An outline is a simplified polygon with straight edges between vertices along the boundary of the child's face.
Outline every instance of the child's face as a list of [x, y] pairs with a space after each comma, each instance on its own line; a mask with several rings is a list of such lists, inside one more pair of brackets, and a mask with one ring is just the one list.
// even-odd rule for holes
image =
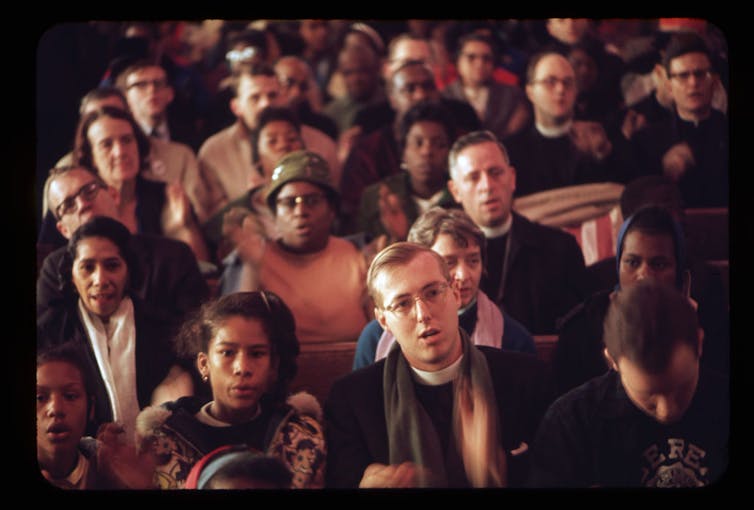
[[240, 316], [232, 316], [227, 319], [210, 342], [207, 353], [200, 353], [197, 359], [200, 372], [208, 376], [214, 399], [211, 411], [216, 418], [229, 423], [240, 423], [251, 418], [256, 411], [258, 403], [263, 394], [269, 390], [271, 382], [276, 378], [276, 368], [273, 362], [270, 342], [263, 328], [261, 321]]
[[87, 397], [81, 372], [72, 364], [62, 361], [51, 361], [37, 367], [37, 384], [36, 388], [37, 400], [37, 436], [38, 458], [53, 458], [60, 453], [75, 450], [85, 431], [87, 420]]

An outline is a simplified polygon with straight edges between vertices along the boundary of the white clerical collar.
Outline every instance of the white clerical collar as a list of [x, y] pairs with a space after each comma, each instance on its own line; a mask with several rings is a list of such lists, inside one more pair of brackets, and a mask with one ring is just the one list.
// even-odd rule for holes
[[478, 226], [482, 231], [487, 239], [499, 237], [508, 233], [511, 227], [513, 218], [512, 214], [509, 214], [507, 219], [501, 226], [494, 227]]
[[569, 132], [571, 128], [573, 123], [572, 119], [566, 122], [565, 124], [553, 127], [547, 127], [542, 125], [538, 122], [535, 122], [535, 126], [537, 130], [540, 134], [546, 138], [557, 138], [565, 135]]
[[455, 379], [458, 373], [463, 355], [461, 355], [457, 360], [447, 367], [444, 368], [437, 371], [430, 372], [411, 367], [414, 378], [418, 383], [429, 386], [437, 386], [445, 384]]

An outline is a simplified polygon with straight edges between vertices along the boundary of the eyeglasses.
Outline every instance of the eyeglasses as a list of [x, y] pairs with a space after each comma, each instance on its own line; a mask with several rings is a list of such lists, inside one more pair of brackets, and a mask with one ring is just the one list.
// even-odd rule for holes
[[699, 68], [698, 70], [686, 71], [675, 73], [669, 73], [669, 77], [672, 79], [675, 79], [681, 82], [688, 82], [692, 75], [697, 81], [706, 81], [712, 77], [712, 71], [709, 69], [704, 70]]
[[530, 83], [535, 84], [542, 84], [546, 89], [550, 90], [554, 90], [557, 84], [560, 83], [563, 85], [564, 89], [569, 90], [575, 88], [576, 83], [574, 78], [568, 78], [562, 79], [552, 76], [546, 78], [538, 80], [534, 80]]
[[100, 189], [105, 189], [105, 185], [95, 180], [88, 183], [83, 186], [75, 193], [71, 196], [64, 199], [62, 203], [55, 208], [55, 214], [58, 220], [62, 218], [65, 215], [74, 213], [77, 209], [77, 199], [80, 195], [88, 202], [93, 200], [96, 196]]
[[415, 311], [415, 302], [420, 299], [426, 303], [432, 305], [439, 304], [443, 299], [449, 286], [447, 283], [436, 282], [427, 286], [421, 290], [419, 294], [414, 296], [403, 296], [385, 307], [386, 310], [391, 312], [400, 317], [407, 317]]
[[225, 56], [229, 62], [234, 63], [252, 60], [258, 53], [258, 48], [251, 46], [249, 46], [241, 50], [232, 50], [227, 52]]
[[278, 197], [276, 200], [277, 207], [283, 209], [294, 210], [297, 204], [302, 204], [308, 208], [316, 207], [324, 198], [324, 194], [320, 193], [312, 193], [304, 195], [283, 197]]
[[138, 81], [131, 84], [126, 87], [128, 91], [135, 88], [141, 92], [146, 91], [151, 84], [157, 90], [165, 89], [168, 85], [168, 81], [164, 78], [160, 79]]

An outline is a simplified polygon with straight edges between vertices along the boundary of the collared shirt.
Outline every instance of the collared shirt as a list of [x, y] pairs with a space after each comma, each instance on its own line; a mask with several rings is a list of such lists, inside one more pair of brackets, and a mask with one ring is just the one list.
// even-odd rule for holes
[[155, 126], [150, 125], [145, 123], [139, 123], [140, 127], [142, 128], [143, 132], [149, 136], [155, 137], [165, 141], [170, 141], [170, 131], [166, 121], [162, 121], [162, 122]]
[[458, 373], [463, 356], [462, 354], [457, 360], [448, 366], [440, 370], [432, 372], [421, 370], [415, 367], [411, 367], [414, 379], [421, 384], [432, 386], [439, 386], [447, 383], [455, 379]]
[[45, 469], [40, 470], [45, 479], [57, 487], [64, 489], [73, 489], [78, 490], [87, 489], [86, 482], [90, 466], [90, 461], [79, 452], [77, 463], [73, 470], [66, 476], [62, 478], [55, 478]]

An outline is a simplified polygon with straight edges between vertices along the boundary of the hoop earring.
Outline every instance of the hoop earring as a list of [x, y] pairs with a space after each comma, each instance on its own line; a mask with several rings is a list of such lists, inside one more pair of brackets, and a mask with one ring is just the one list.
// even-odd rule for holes
[[271, 313], [271, 308], [268, 299], [264, 290], [263, 289], [260, 293], [268, 312]]

